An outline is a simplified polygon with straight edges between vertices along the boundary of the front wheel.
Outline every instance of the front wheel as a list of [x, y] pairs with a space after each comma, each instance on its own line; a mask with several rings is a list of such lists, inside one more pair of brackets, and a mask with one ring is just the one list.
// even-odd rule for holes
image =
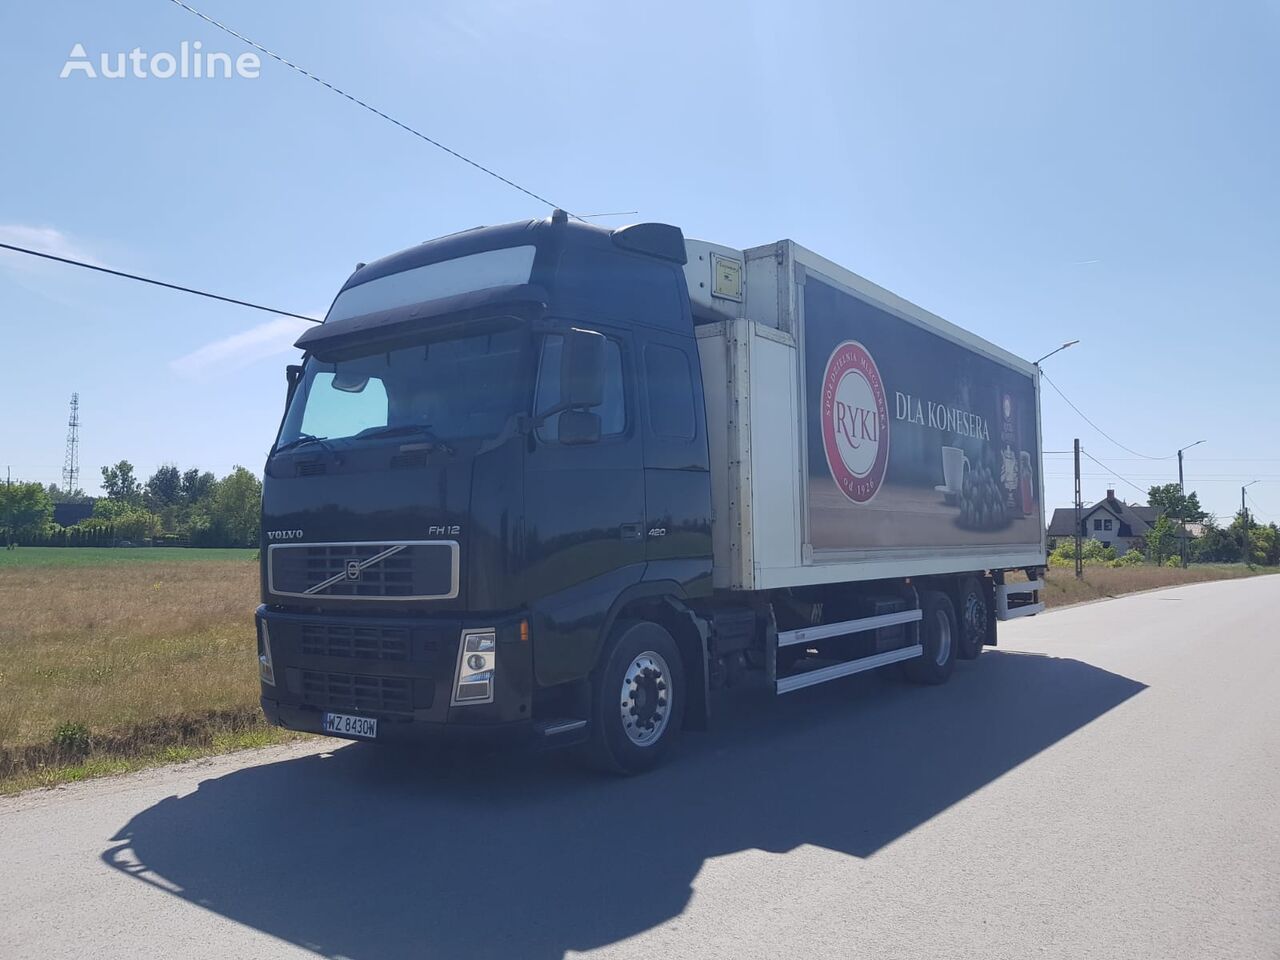
[[593, 681], [592, 735], [587, 752], [593, 766], [611, 772], [630, 775], [655, 767], [677, 736], [683, 721], [685, 690], [683, 665], [675, 641], [661, 625], [648, 621], [622, 621], [615, 625]]
[[958, 632], [954, 610], [950, 599], [944, 592], [928, 591], [921, 594], [922, 619], [919, 624], [920, 643], [923, 647], [923, 653], [920, 657], [902, 662], [903, 673], [910, 680], [916, 683], [934, 685], [946, 682], [954, 668], [957, 650]]

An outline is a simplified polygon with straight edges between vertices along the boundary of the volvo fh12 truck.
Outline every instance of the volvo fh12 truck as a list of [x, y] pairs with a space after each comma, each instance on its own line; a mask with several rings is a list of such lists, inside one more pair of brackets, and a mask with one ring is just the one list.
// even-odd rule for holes
[[715, 690], [754, 679], [781, 694], [890, 664], [916, 683], [938, 684], [996, 640], [997, 620], [1038, 613], [1045, 553], [1038, 377], [1035, 367], [788, 240], [743, 250], [687, 239], [673, 226], [649, 222], [610, 230], [572, 221], [558, 210], [550, 219], [465, 230], [357, 267], [321, 323], [296, 341], [304, 360], [288, 369], [287, 408], [265, 468], [258, 645], [263, 710], [271, 721], [292, 729], [379, 742], [480, 734], [540, 744], [573, 744], [605, 768], [632, 773], [657, 763], [680, 731], [707, 727]]

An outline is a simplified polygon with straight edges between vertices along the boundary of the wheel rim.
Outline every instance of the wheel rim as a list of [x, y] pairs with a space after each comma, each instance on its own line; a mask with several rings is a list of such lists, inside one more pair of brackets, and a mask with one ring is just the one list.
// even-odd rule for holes
[[985, 602], [982, 597], [975, 593], [970, 593], [966, 598], [964, 609], [964, 622], [968, 636], [975, 639], [979, 647], [986, 632], [987, 626], [987, 610]]
[[935, 656], [936, 665], [943, 666], [949, 658], [952, 644], [951, 627], [951, 622], [945, 611], [939, 609], [935, 614], [938, 641]]
[[663, 734], [669, 721], [671, 710], [671, 675], [665, 659], [655, 651], [645, 651], [635, 657], [624, 673], [620, 699], [620, 712], [623, 729], [628, 739], [637, 746], [647, 746], [657, 742]]

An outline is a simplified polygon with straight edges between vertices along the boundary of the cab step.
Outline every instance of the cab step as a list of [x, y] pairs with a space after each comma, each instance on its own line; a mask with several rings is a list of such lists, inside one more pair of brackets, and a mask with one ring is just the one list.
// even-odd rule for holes
[[579, 718], [557, 718], [535, 721], [533, 725], [533, 733], [535, 745], [550, 747], [556, 747], [584, 742], [588, 739], [587, 720]]

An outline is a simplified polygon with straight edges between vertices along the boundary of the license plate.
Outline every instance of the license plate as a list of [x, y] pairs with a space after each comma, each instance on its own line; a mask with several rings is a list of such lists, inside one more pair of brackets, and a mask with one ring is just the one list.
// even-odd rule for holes
[[373, 739], [377, 737], [377, 719], [332, 713], [325, 713], [324, 718], [324, 729], [326, 733], [340, 736]]

